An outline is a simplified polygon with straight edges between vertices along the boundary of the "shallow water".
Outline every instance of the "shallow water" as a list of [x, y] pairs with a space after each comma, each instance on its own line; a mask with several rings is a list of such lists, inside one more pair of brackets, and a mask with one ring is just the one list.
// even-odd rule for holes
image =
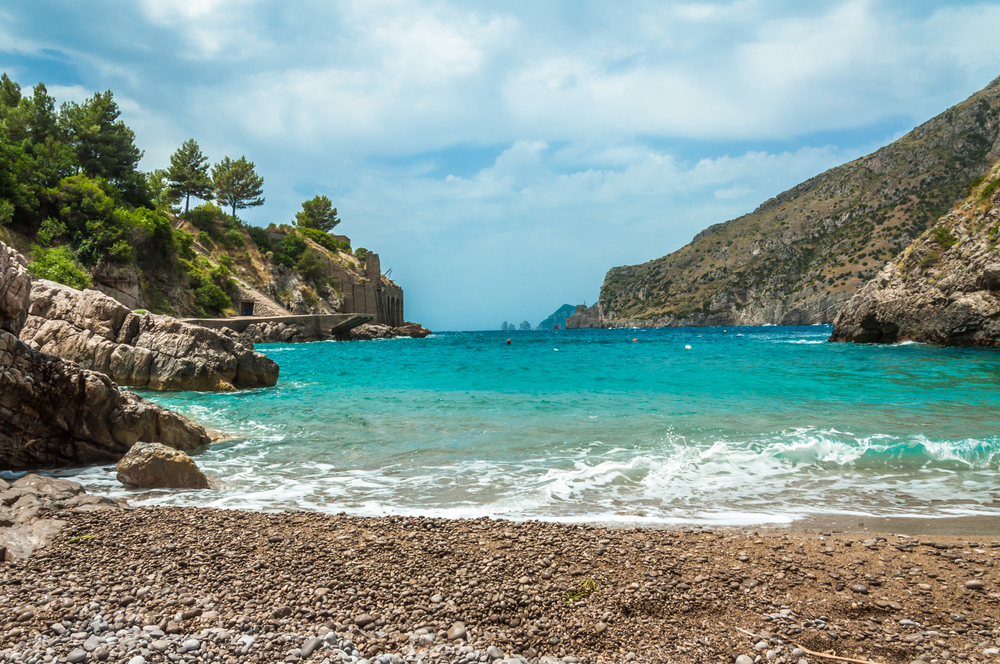
[[258, 348], [281, 364], [278, 387], [230, 394], [143, 393], [148, 397], [236, 437], [196, 457], [199, 465], [228, 483], [221, 492], [131, 492], [118, 487], [112, 467], [70, 471], [92, 491], [129, 496], [135, 504], [175, 504], [257, 509], [310, 509], [366, 515], [411, 514], [652, 523], [737, 524], [787, 522], [806, 515], [938, 516], [999, 515], [1000, 352], [977, 349], [948, 349], [916, 344], [868, 346], [826, 343], [829, 326], [794, 327], [445, 333], [421, 340], [262, 345]]

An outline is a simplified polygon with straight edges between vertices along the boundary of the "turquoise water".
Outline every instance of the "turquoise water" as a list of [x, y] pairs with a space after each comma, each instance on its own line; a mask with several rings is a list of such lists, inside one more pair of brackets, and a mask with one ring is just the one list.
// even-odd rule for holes
[[228, 484], [222, 492], [129, 492], [116, 485], [112, 468], [83, 470], [79, 477], [94, 490], [131, 497], [134, 503], [179, 504], [258, 509], [310, 509], [368, 515], [411, 514], [621, 522], [728, 524], [784, 522], [806, 515], [829, 514], [941, 516], [1000, 513], [1000, 408], [1000, 353], [988, 350], [948, 349], [916, 344], [868, 346], [826, 343], [829, 326], [793, 327], [445, 333], [421, 340], [262, 345], [258, 348], [281, 364], [278, 387], [230, 394], [144, 393], [148, 397], [235, 437], [196, 457], [199, 465]]

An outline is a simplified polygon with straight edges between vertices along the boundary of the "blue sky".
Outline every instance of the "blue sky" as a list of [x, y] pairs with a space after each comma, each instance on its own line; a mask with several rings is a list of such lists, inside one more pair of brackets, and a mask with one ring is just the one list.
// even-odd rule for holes
[[763, 201], [809, 177], [878, 148], [977, 91], [1000, 74], [1000, 6], [994, 3], [852, 0], [817, 3], [740, 0], [733, 2], [464, 2], [137, 0], [131, 2], [16, 0], [0, 5], [0, 68], [26, 87], [43, 80], [59, 100], [81, 99], [96, 90], [112, 89], [145, 154], [143, 168], [164, 167], [179, 143], [193, 136], [211, 158], [246, 155], [265, 178], [266, 205], [240, 215], [251, 224], [288, 223], [303, 200], [323, 192], [334, 200], [343, 222], [337, 229], [378, 254], [405, 290], [407, 318], [441, 330], [498, 328], [503, 320], [536, 324], [563, 303], [594, 302], [607, 268], [646, 261], [679, 248], [703, 227], [750, 212]]

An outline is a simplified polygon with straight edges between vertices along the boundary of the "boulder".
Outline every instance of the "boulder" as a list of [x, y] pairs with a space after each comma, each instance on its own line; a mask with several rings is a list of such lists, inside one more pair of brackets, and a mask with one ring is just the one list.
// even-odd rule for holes
[[16, 336], [18, 335], [29, 313], [31, 282], [31, 277], [27, 270], [27, 263], [23, 256], [5, 244], [0, 243], [0, 330], [4, 330]]
[[[392, 333], [397, 337], [406, 336], [413, 338], [423, 338], [431, 334], [432, 331], [423, 327], [419, 323], [406, 322], [402, 325], [391, 329]], [[530, 330], [530, 325], [525, 321], [522, 325], [521, 330]], [[527, 328], [523, 326], [527, 324]]]
[[280, 369], [273, 360], [246, 347], [238, 339], [207, 328], [188, 324], [168, 316], [132, 312], [113, 299], [95, 290], [79, 290], [37, 278], [32, 285], [30, 311], [20, 335], [21, 339], [37, 350], [75, 362], [85, 368], [103, 373], [119, 384], [161, 390], [188, 390], [209, 391], [274, 386]]
[[118, 481], [125, 485], [143, 488], [179, 488], [202, 489], [211, 488], [208, 479], [198, 468], [192, 459], [184, 452], [156, 443], [139, 442], [134, 445], [116, 466]]
[[53, 513], [68, 511], [77, 513], [128, 508], [126, 501], [99, 496], [88, 495], [80, 484], [71, 480], [28, 474], [10, 485], [0, 479], [0, 562], [27, 557], [37, 548], [53, 542], [65, 523], [63, 519], [49, 518]]
[[6, 331], [0, 331], [0, 470], [14, 470], [41, 466], [90, 464], [117, 461], [139, 440], [160, 442], [179, 449], [192, 450], [207, 446], [210, 440], [204, 429], [180, 415], [145, 400], [134, 394], [120, 391], [109, 377], [56, 357], [35, 351]]
[[395, 338], [395, 334], [390, 326], [386, 325], [370, 323], [365, 323], [354, 328], [349, 331], [350, 339], [359, 340], [388, 339]]

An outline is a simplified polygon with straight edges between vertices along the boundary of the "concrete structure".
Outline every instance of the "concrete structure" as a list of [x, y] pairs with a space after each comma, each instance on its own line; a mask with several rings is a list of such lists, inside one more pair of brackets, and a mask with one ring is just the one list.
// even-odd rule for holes
[[287, 325], [299, 324], [305, 326], [305, 336], [313, 338], [321, 338], [324, 334], [331, 335], [345, 332], [362, 324], [372, 322], [373, 316], [353, 314], [308, 315], [292, 315], [263, 317], [259, 316], [241, 316], [229, 318], [194, 318], [182, 319], [183, 322], [217, 330], [227, 327], [239, 333], [243, 332], [252, 324], [259, 324], [267, 322], [280, 323]]
[[327, 260], [327, 273], [334, 287], [343, 293], [343, 312], [370, 315], [375, 323], [398, 327], [404, 323], [403, 289], [382, 277], [378, 253], [367, 253], [364, 269], [364, 277], [360, 277], [331, 260]]

